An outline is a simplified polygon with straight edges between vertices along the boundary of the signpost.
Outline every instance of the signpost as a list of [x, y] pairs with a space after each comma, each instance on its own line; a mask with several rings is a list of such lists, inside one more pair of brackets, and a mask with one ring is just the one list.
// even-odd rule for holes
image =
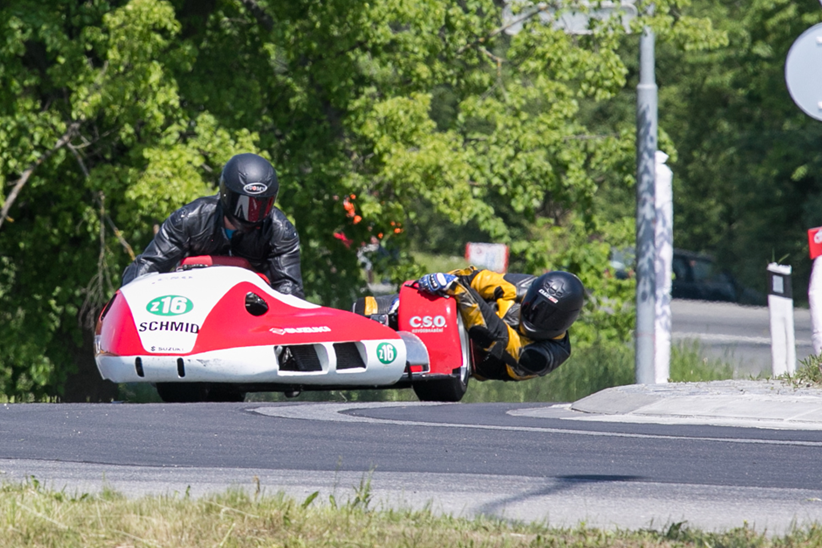
[[470, 242], [466, 244], [465, 257], [468, 263], [479, 268], [483, 268], [500, 273], [506, 273], [508, 266], [509, 250], [507, 245], [495, 243], [480, 243]]
[[[803, 112], [814, 119], [822, 121], [822, 22], [808, 29], [798, 37], [790, 49], [785, 63], [785, 78], [787, 87], [792, 99]], [[822, 350], [822, 262], [822, 226], [808, 230], [810, 258], [814, 261], [808, 291], [808, 297], [812, 326], [812, 342], [815, 354], [819, 355]], [[776, 343], [772, 335], [772, 344]], [[773, 365], [776, 369], [776, 357]]]
[[794, 43], [789, 51], [786, 61], [785, 70], [785, 77], [788, 90], [792, 98], [799, 108], [808, 115], [818, 120], [822, 120], [822, 22], [806, 30]]

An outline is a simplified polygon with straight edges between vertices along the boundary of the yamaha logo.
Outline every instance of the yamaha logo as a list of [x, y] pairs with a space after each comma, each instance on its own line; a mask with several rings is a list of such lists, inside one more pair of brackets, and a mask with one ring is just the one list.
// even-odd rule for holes
[[244, 186], [243, 189], [247, 194], [254, 195], [262, 194], [268, 190], [268, 186], [260, 183], [249, 183]]

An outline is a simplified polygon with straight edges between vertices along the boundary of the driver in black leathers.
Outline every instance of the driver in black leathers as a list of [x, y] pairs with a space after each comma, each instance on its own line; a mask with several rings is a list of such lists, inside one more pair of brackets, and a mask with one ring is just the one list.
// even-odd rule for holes
[[304, 297], [300, 265], [300, 242], [295, 228], [282, 211], [274, 206], [279, 187], [275, 170], [267, 160], [254, 153], [237, 154], [225, 164], [220, 179], [220, 191], [218, 195], [200, 198], [178, 209], [164, 222], [152, 241], [140, 255], [126, 269], [123, 275], [123, 285], [146, 273], [171, 271], [184, 257], [200, 255], [231, 255], [247, 259], [258, 272], [266, 275], [272, 288], [282, 293]]

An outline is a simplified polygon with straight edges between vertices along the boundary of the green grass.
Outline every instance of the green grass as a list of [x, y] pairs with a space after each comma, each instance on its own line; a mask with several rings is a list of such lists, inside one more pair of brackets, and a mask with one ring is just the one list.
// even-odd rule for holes
[[170, 547], [177, 548], [212, 547], [416, 547], [423, 548], [460, 547], [641, 547], [646, 548], [703, 547], [813, 547], [822, 545], [822, 528], [817, 524], [796, 530], [783, 537], [768, 537], [745, 527], [721, 533], [711, 533], [688, 528], [685, 523], [672, 523], [658, 530], [603, 530], [585, 527], [559, 528], [537, 523], [520, 523], [485, 517], [470, 519], [436, 514], [429, 510], [374, 509], [369, 481], [365, 480], [344, 500], [321, 500], [316, 493], [301, 501], [281, 495], [253, 494], [236, 489], [220, 494], [191, 499], [188, 495], [152, 496], [129, 499], [107, 488], [97, 494], [75, 493], [46, 489], [34, 478], [23, 484], [0, 484], [0, 548], [24, 548]]
[[784, 375], [779, 378], [794, 387], [822, 387], [822, 355], [812, 355], [801, 361], [796, 372], [792, 375]]

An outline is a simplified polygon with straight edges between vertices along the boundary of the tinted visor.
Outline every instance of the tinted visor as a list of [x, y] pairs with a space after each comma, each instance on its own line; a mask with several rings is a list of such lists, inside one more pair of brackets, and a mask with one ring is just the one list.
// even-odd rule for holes
[[521, 318], [525, 328], [533, 334], [545, 338], [550, 337], [552, 333], [562, 329], [562, 325], [555, 325], [558, 319], [560, 322], [564, 319], [555, 306], [548, 302], [542, 299], [538, 299], [529, 306], [523, 308]]
[[231, 218], [243, 224], [260, 224], [267, 216], [271, 210], [274, 201], [274, 197], [255, 197], [238, 194], [232, 192], [228, 198], [228, 212]]
[[523, 304], [521, 311], [521, 323], [525, 334], [534, 339], [545, 339], [552, 338], [562, 335], [579, 316], [580, 310], [563, 311], [554, 304], [539, 296], [532, 302]]

